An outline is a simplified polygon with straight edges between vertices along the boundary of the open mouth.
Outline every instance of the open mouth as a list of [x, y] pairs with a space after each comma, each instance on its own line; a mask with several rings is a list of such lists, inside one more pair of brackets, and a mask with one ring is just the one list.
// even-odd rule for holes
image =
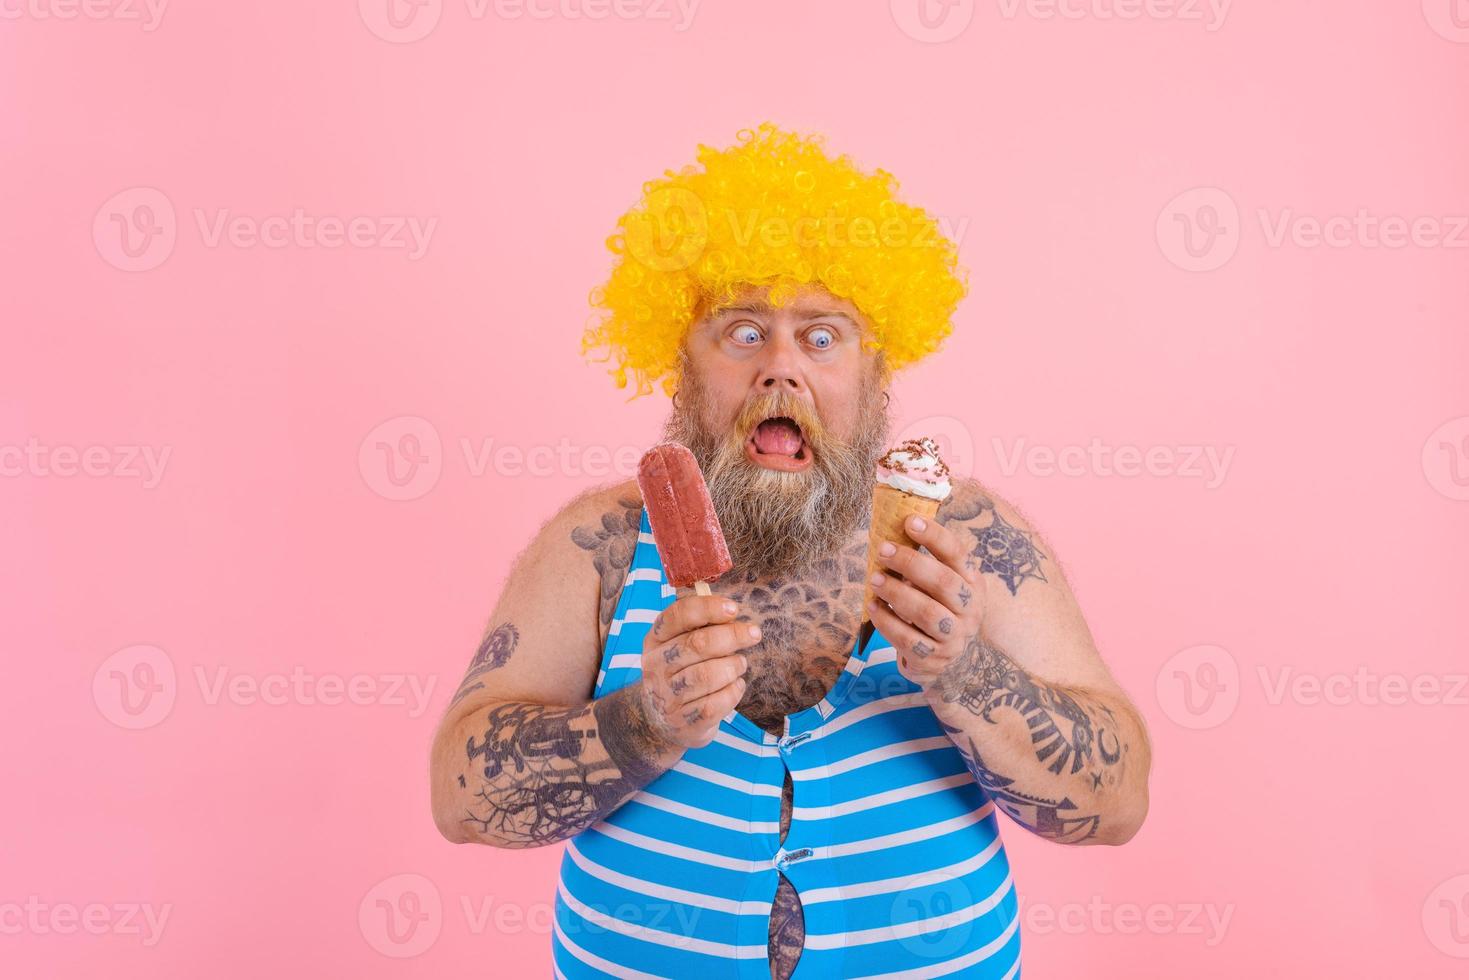
[[779, 416], [766, 419], [756, 427], [747, 443], [747, 452], [755, 463], [769, 468], [790, 471], [803, 469], [810, 464], [811, 458], [800, 425], [788, 417]]

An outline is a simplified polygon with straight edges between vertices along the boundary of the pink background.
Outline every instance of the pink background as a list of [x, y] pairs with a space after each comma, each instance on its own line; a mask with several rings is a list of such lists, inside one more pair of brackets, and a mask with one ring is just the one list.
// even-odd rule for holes
[[[6, 369], [0, 392], [0, 585], [9, 640], [1, 689], [6, 791], [0, 862], [0, 966], [8, 975], [154, 977], [549, 975], [548, 911], [560, 848], [520, 854], [448, 845], [433, 830], [426, 797], [426, 747], [515, 553], [569, 494], [623, 473], [667, 410], [662, 396], [631, 403], [576, 352], [588, 292], [608, 266], [602, 241], [643, 180], [764, 119], [829, 134], [831, 145], [898, 174], [909, 197], [964, 228], [961, 253], [976, 283], [945, 352], [899, 378], [893, 407], [1032, 516], [1065, 560], [1104, 655], [1148, 718], [1155, 744], [1152, 816], [1124, 849], [1054, 847], [1006, 826], [1024, 910], [1027, 977], [1463, 976], [1469, 955], [1469, 855], [1463, 775], [1469, 712], [1463, 621], [1469, 517], [1469, 247], [1469, 7], [1444, 1], [1254, 3], [1110, 20], [1113, 0], [1071, 0], [1066, 18], [1042, 3], [958, 2], [925, 28], [913, 4], [704, 0], [681, 31], [675, 7], [623, 0], [626, 16], [519, 18], [433, 0], [397, 32], [378, 1], [171, 4], [149, 31], [140, 6], [63, 20], [67, 0], [16, 0], [0, 23], [0, 310]], [[436, 222], [425, 254], [378, 245], [268, 247], [210, 233], [221, 211], [254, 221], [299, 210], [386, 231], [394, 215]], [[1354, 228], [1333, 247], [1273, 234], [1282, 215], [1321, 221], [1359, 213], [1423, 223], [1418, 243], [1389, 249]], [[1096, 441], [1104, 459], [1055, 472], [1043, 455]], [[1152, 474], [1114, 475], [1107, 453], [1155, 449]], [[1372, 681], [1394, 673], [1420, 685], [1412, 704], [1384, 703]], [[1187, 446], [1232, 454], [1220, 480], [1201, 476]], [[161, 936], [140, 935], [128, 904], [169, 910]], [[169, 454], [160, 480], [149, 480], [127, 446]], [[333, 683], [360, 685], [358, 703], [321, 703]], [[1278, 681], [1327, 682], [1336, 704]], [[497, 451], [506, 445], [539, 460], [534, 474]], [[319, 685], [278, 689], [298, 669]], [[116, 220], [134, 222], [129, 258]]]

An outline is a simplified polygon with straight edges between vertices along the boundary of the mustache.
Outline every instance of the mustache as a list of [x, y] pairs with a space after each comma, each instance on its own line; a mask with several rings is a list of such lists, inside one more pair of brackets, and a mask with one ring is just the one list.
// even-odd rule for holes
[[799, 427], [803, 440], [817, 452], [833, 443], [830, 434], [816, 409], [810, 402], [787, 390], [777, 390], [754, 396], [744, 404], [735, 419], [731, 436], [741, 444], [751, 437], [761, 423], [772, 418], [788, 418]]

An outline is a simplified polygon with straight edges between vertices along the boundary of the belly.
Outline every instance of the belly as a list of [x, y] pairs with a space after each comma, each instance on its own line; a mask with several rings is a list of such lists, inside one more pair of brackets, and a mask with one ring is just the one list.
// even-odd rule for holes
[[[772, 980], [786, 980], [791, 976], [804, 945], [804, 917], [799, 897], [790, 882], [781, 874], [772, 908], [768, 933], [768, 956], [771, 966]], [[783, 787], [780, 823], [780, 839], [783, 844], [789, 828], [792, 802], [792, 783], [788, 773]]]

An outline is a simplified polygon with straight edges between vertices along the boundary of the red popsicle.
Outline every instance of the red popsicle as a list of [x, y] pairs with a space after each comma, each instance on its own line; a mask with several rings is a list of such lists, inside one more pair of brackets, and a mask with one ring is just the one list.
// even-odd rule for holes
[[682, 444], [670, 442], [654, 446], [640, 458], [637, 479], [668, 582], [677, 589], [692, 585], [701, 596], [710, 594], [707, 582], [715, 580], [732, 567], [730, 555], [702, 473], [692, 452]]

